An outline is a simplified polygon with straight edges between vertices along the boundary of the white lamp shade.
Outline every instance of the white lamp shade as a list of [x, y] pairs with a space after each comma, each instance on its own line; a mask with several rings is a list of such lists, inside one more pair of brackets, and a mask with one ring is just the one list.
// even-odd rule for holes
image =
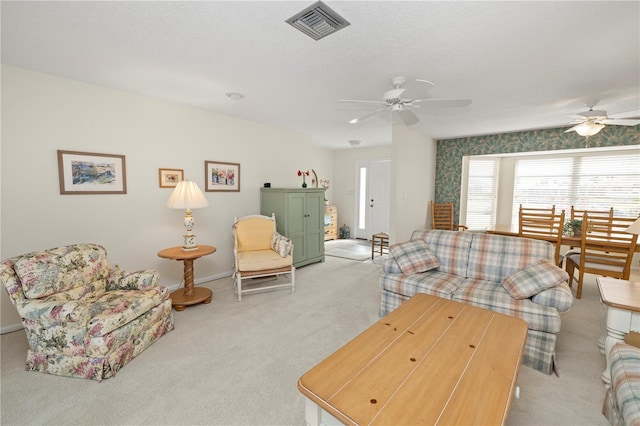
[[179, 182], [166, 203], [166, 207], [177, 209], [193, 209], [207, 207], [209, 204], [207, 200], [195, 182], [186, 180]]
[[576, 127], [575, 130], [580, 136], [592, 136], [596, 134], [605, 127], [603, 124], [592, 123], [590, 122], [585, 122]]
[[640, 217], [634, 221], [625, 231], [625, 232], [633, 234], [640, 235]]

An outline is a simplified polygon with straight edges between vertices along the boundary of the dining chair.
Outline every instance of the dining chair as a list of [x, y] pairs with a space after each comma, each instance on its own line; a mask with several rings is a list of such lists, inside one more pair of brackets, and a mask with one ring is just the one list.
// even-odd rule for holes
[[530, 209], [525, 209], [520, 204], [519, 215], [519, 228], [518, 235], [522, 237], [548, 241], [555, 245], [555, 262], [557, 266], [562, 266], [564, 258], [560, 253], [562, 242], [562, 236], [565, 214], [564, 209], [558, 214], [554, 213], [555, 206], [551, 209], [544, 209], [550, 211], [540, 211], [540, 209], [534, 209], [533, 213]]
[[581, 299], [584, 276], [585, 272], [603, 276], [628, 280], [631, 268], [631, 264], [637, 243], [637, 235], [624, 231], [638, 218], [615, 217], [599, 214], [592, 214], [584, 211], [580, 247], [580, 251], [572, 251], [566, 254], [566, 270], [569, 275], [569, 287], [573, 285], [575, 268], [578, 270], [576, 298]]
[[[590, 218], [595, 219], [593, 218], [599, 217], [598, 221], [603, 221], [607, 220], [610, 221], [614, 214], [614, 210], [612, 206], [609, 210], [583, 209], [577, 209], [571, 205], [570, 218], [571, 223], [574, 223], [576, 220], [581, 221], [583, 220], [583, 216], [585, 212], [589, 214]], [[569, 249], [573, 249], [575, 246], [571, 245]]]
[[467, 226], [454, 223], [453, 202], [445, 203], [435, 203], [430, 200], [431, 222], [431, 229], [448, 230], [465, 230], [469, 228]]

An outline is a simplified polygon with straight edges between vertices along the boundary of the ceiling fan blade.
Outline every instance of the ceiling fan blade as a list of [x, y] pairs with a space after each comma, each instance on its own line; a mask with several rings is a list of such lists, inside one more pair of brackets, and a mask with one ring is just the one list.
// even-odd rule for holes
[[416, 115], [411, 111], [406, 109], [403, 110], [399, 111], [398, 110], [398, 114], [404, 123], [405, 125], [409, 126], [417, 123], [420, 121]]
[[614, 114], [609, 115], [608, 118], [621, 119], [633, 118], [637, 118], [640, 117], [640, 110], [635, 110], [637, 111], [630, 111]]
[[384, 101], [385, 100], [390, 99], [394, 99], [398, 98], [404, 93], [405, 89], [403, 88], [397, 88], [399, 89], [394, 89], [386, 92], [383, 96]]
[[635, 126], [639, 124], [640, 124], [640, 119], [613, 119], [609, 118], [607, 119], [598, 121], [600, 122], [600, 123], [608, 125], [614, 125], [631, 126]]
[[359, 123], [364, 120], [374, 115], [383, 111], [387, 110], [389, 108], [382, 108], [384, 109], [379, 109], [370, 113], [364, 115], [353, 119], [348, 122], [351, 124], [355, 124]]
[[449, 107], [464, 107], [468, 106], [472, 103], [472, 99], [417, 99], [412, 101], [412, 103], [420, 103], [426, 106]]
[[386, 102], [381, 101], [363, 100], [349, 100], [343, 99], [345, 100], [338, 100], [335, 102], [341, 102], [360, 103], [371, 103], [381, 105], [386, 105]]
[[566, 130], [565, 133], [569, 132], [574, 131], [581, 125], [583, 124], [581, 123], [579, 124], [574, 126]]
[[424, 90], [428, 90], [435, 86], [436, 85], [432, 82], [427, 80], [421, 79], [416, 79], [416, 82], [419, 82], [429, 86]]

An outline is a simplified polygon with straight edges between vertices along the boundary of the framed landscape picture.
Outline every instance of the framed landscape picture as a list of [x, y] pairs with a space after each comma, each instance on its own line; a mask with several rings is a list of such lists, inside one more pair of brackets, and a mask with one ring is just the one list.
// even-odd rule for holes
[[57, 150], [60, 194], [126, 194], [126, 178], [125, 155], [118, 155]]
[[210, 192], [240, 192], [240, 163], [232, 163], [212, 161], [205, 161], [205, 191]]
[[162, 188], [173, 188], [177, 186], [178, 182], [184, 180], [184, 171], [181, 169], [169, 169], [159, 168], [159, 186]]

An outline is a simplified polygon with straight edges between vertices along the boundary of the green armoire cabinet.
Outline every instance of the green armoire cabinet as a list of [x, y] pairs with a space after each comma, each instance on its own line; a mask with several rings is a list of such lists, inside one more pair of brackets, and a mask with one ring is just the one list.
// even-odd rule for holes
[[311, 263], [324, 261], [324, 198], [325, 190], [321, 188], [305, 188], [299, 189], [277, 188], [261, 188], [261, 214], [268, 216], [275, 214], [276, 219], [277, 231], [291, 239], [294, 245], [293, 262], [295, 267], [306, 265]]

